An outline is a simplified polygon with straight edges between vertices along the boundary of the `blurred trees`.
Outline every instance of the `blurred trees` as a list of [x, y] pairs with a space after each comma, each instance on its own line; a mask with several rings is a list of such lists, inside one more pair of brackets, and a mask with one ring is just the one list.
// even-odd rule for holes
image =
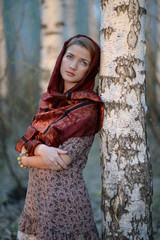
[[29, 114], [34, 114], [37, 100], [39, 97], [39, 85], [38, 81], [39, 69], [39, 62], [40, 32], [40, 27], [39, 6], [38, 1], [8, 1], [3, 1], [3, 16], [5, 35], [7, 58], [7, 67], [6, 71], [7, 77], [7, 94], [5, 98], [9, 124], [13, 131], [13, 128], [17, 134], [20, 130], [16, 120], [19, 119], [19, 122], [24, 122], [24, 119], [30, 120]]
[[160, 36], [160, 2], [157, 0], [147, 1], [148, 18], [147, 16], [147, 27], [146, 29], [147, 37], [147, 84], [148, 86], [147, 93], [149, 109], [149, 113], [150, 125], [152, 128], [154, 135], [159, 143], [160, 143], [160, 126], [159, 128], [160, 122], [160, 40], [159, 42]]
[[2, 87], [2, 83], [5, 82], [6, 92], [3, 87], [0, 92], [0, 124], [1, 132], [0, 151], [1, 153], [0, 158], [1, 164], [3, 162], [3, 170], [6, 163], [15, 182], [20, 192], [22, 191], [21, 181], [15, 171], [16, 161], [14, 150], [15, 141], [21, 136], [24, 129], [30, 121], [32, 116], [35, 112], [39, 97], [39, 86], [38, 82], [39, 74], [39, 50], [40, 22], [38, 1], [11, 1], [7, 0], [5, 1], [1, 1], [1, 10], [4, 14], [0, 16], [3, 18], [3, 31], [1, 36], [4, 40], [4, 57], [2, 54], [0, 58], [7, 61], [3, 65], [3, 77], [1, 74], [0, 84]]
[[[1, 168], [0, 179], [0, 239], [16, 239], [17, 219], [21, 206], [20, 201], [25, 195], [25, 190], [27, 175], [18, 168], [14, 147], [17, 140], [23, 133], [35, 112], [38, 104], [40, 93], [39, 80], [39, 59], [40, 37], [40, 14], [38, 1], [12, 0], [14, 1], [6, 0], [4, 1], [0, 0], [0, 9], [1, 13], [0, 20], [1, 29], [0, 42], [0, 61], [1, 65], [0, 82], [0, 164]], [[16, 207], [10, 207], [16, 205]]]
[[5, 96], [6, 94], [6, 71], [7, 65], [6, 67], [7, 62], [6, 55], [6, 47], [5, 43], [6, 44], [5, 40], [4, 31], [3, 15], [2, 6], [2, 1], [0, 1], [0, 92], [2, 96]]
[[64, 30], [63, 35], [63, 39], [67, 39], [73, 36], [76, 32], [76, 22], [75, 5], [76, 0], [75, 2], [75, 0], [71, 0], [67, 1], [68, 0], [63, 0], [63, 5], [64, 9], [63, 14]]
[[146, 37], [147, 47], [146, 62], [147, 90], [148, 110], [148, 137], [151, 153], [151, 158], [153, 169], [153, 221], [154, 239], [159, 240], [160, 236], [160, 219], [159, 214], [157, 214], [160, 210], [160, 193], [159, 189], [160, 179], [160, 167], [159, 162], [160, 150], [159, 145], [160, 147], [160, 117], [159, 113], [160, 107], [159, 103], [160, 95], [159, 91], [160, 81], [160, 77], [158, 73], [160, 68], [159, 64], [160, 60], [158, 60], [158, 56], [160, 52], [159, 30], [160, 22], [160, 4], [159, 0], [147, 0], [147, 16]]

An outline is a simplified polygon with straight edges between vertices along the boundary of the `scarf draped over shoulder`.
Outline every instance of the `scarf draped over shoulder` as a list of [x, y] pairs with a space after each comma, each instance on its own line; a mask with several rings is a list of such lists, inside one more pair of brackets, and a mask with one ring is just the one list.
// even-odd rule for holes
[[[16, 146], [16, 150], [20, 152], [24, 145], [30, 156], [34, 155], [34, 150], [37, 145], [42, 143], [51, 146], [57, 147], [68, 139], [72, 137], [78, 137], [95, 135], [100, 129], [102, 124], [103, 118], [103, 108], [104, 106], [100, 98], [97, 94], [93, 92], [95, 78], [99, 70], [100, 52], [99, 46], [90, 38], [84, 35], [78, 34], [64, 43], [62, 50], [59, 55], [48, 86], [47, 92], [42, 95], [42, 99], [39, 107], [37, 115], [33, 118], [33, 122], [28, 128], [24, 135], [20, 138]], [[75, 37], [81, 37], [81, 36], [85, 37], [89, 39], [94, 43], [95, 49], [95, 55], [92, 62], [90, 67], [87, 73], [79, 83], [65, 93], [59, 93], [59, 82], [61, 78], [60, 71], [60, 67], [63, 56], [66, 50], [67, 44]]]

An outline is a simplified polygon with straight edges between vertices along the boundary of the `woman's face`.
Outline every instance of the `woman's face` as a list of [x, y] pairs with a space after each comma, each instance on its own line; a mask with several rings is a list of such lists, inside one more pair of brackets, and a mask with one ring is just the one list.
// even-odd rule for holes
[[90, 66], [91, 62], [91, 55], [89, 51], [85, 48], [81, 46], [77, 45], [74, 44], [69, 47], [64, 55], [61, 63], [60, 72], [62, 77], [64, 81], [64, 92], [68, 91], [69, 89], [73, 87], [80, 81], [81, 81], [84, 76], [87, 72]]

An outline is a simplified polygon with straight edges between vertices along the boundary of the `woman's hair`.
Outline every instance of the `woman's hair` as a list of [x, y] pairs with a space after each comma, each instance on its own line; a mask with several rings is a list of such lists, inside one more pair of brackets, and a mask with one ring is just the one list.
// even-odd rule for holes
[[66, 49], [70, 47], [70, 46], [75, 44], [76, 45], [82, 46], [83, 47], [87, 49], [87, 51], [88, 49], [91, 55], [91, 59], [93, 60], [95, 53], [95, 47], [93, 42], [89, 39], [85, 37], [76, 37], [72, 39], [68, 44]]

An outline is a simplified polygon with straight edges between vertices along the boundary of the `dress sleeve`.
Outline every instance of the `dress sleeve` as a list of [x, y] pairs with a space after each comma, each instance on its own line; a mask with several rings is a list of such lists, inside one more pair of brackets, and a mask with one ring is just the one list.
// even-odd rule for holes
[[92, 145], [94, 138], [94, 136], [87, 136], [83, 137], [78, 137], [70, 138], [61, 145], [58, 147], [61, 149], [66, 150], [68, 155], [69, 155], [72, 160], [73, 161], [80, 157], [82, 153], [83, 154], [84, 153], [88, 155], [90, 149]]
[[41, 141], [36, 139], [32, 139], [30, 140], [26, 143], [24, 144], [26, 145], [24, 145], [26, 149], [29, 156], [34, 156], [34, 151], [37, 145], [41, 144], [45, 144]]

